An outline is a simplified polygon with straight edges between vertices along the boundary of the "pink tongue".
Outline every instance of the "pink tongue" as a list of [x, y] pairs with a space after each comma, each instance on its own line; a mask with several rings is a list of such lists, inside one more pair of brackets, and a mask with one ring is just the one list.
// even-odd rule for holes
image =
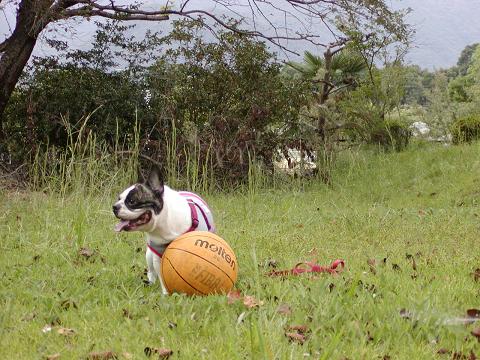
[[123, 220], [121, 221], [117, 224], [116, 225], [114, 229], [116, 232], [120, 232], [121, 231], [126, 227], [129, 225], [129, 220]]

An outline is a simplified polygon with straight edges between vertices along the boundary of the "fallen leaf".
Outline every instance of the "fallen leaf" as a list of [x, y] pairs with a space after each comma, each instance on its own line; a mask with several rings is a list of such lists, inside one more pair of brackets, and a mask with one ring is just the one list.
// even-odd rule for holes
[[445, 348], [441, 348], [436, 352], [439, 354], [448, 354], [451, 352], [447, 349]]
[[287, 331], [295, 331], [303, 334], [309, 332], [309, 329], [307, 325], [292, 325], [287, 327]]
[[400, 311], [400, 316], [405, 319], [411, 319], [412, 317], [412, 313], [404, 308], [403, 307]]
[[133, 318], [133, 316], [129, 310], [125, 308], [123, 308], [122, 311], [123, 318], [124, 317], [132, 320]]
[[467, 312], [467, 316], [471, 318], [480, 319], [480, 310], [478, 309], [468, 309]]
[[416, 262], [414, 258], [412, 258], [412, 267], [415, 272], [417, 269]]
[[298, 224], [296, 224], [295, 227], [298, 228], [303, 228], [304, 226], [304, 224], [300, 223]]
[[117, 353], [115, 353], [111, 351], [102, 351], [98, 352], [92, 352], [87, 355], [87, 359], [90, 360], [101, 360], [116, 359], [118, 358], [116, 354]]
[[40, 255], [37, 255], [33, 256], [33, 261], [37, 261], [42, 257]]
[[60, 357], [60, 353], [55, 353], [57, 354], [48, 355], [46, 356], [46, 360], [58, 360]]
[[246, 295], [243, 300], [243, 304], [249, 308], [252, 308], [257, 307], [263, 305], [263, 301], [261, 301], [257, 299], [252, 296]]
[[376, 263], [375, 259], [369, 259], [368, 258], [367, 263], [371, 272], [375, 275], [376, 273]]
[[290, 341], [298, 342], [298, 343], [302, 344], [304, 343], [306, 339], [305, 335], [297, 333], [285, 333], [285, 335], [289, 340]]
[[164, 348], [156, 348], [146, 347], [144, 350], [145, 355], [149, 357], [153, 354], [158, 354], [158, 358], [161, 359], [166, 359], [172, 355], [173, 353], [174, 352], [170, 349]]
[[288, 304], [282, 304], [278, 307], [277, 312], [284, 315], [290, 315], [292, 313], [291, 308]]
[[83, 247], [79, 249], [78, 253], [79, 255], [84, 257], [88, 259], [88, 258], [92, 257], [95, 253], [94, 251], [86, 247]]
[[25, 315], [20, 319], [23, 321], [31, 321], [36, 318], [37, 314], [33, 312], [31, 313], [29, 313]]
[[242, 296], [239, 290], [231, 290], [227, 295], [227, 302], [229, 305], [232, 304], [238, 300], [240, 300]]
[[168, 324], [168, 328], [173, 329], [177, 327], [177, 324], [173, 322], [169, 321]]
[[480, 281], [480, 268], [477, 268], [472, 274], [473, 277], [475, 282], [476, 282]]
[[133, 355], [132, 354], [127, 352], [123, 352], [122, 355], [125, 359], [129, 360], [133, 359]]
[[61, 327], [57, 329], [57, 333], [61, 335], [68, 336], [76, 335], [75, 334], [75, 330], [68, 328]]
[[476, 328], [472, 330], [471, 333], [474, 337], [476, 337], [479, 342], [480, 340], [480, 328]]
[[397, 264], [392, 264], [392, 269], [398, 271], [401, 269], [399, 265]]
[[76, 309], [78, 308], [75, 302], [76, 301], [74, 301], [70, 299], [66, 299], [61, 302], [60, 307], [64, 310], [69, 310], [71, 308]]

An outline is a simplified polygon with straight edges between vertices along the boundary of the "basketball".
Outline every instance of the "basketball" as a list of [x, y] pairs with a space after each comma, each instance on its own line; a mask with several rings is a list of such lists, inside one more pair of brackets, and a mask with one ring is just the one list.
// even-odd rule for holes
[[231, 290], [237, 278], [238, 269], [238, 265], [235, 254], [228, 244], [221, 238], [217, 235], [211, 232], [201, 231], [192, 231], [182, 235], [169, 244], [162, 257], [161, 273], [165, 286], [170, 294], [174, 292], [183, 293], [190, 295], [206, 295], [211, 294], [226, 293]]

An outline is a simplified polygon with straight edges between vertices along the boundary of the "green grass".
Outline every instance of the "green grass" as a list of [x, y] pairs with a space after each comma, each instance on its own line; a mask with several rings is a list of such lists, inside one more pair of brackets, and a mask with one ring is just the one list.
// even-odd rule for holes
[[[338, 163], [332, 187], [312, 183], [289, 190], [265, 190], [243, 194], [221, 194], [206, 196], [216, 216], [219, 233], [235, 250], [240, 267], [237, 289], [264, 301], [262, 306], [248, 310], [242, 303], [228, 304], [225, 296], [196, 297], [174, 296], [162, 297], [157, 286], [145, 287], [142, 282], [145, 265], [143, 236], [138, 233], [115, 235], [112, 229], [115, 222], [110, 209], [115, 196], [127, 183], [96, 195], [75, 192], [65, 197], [29, 192], [2, 192], [0, 204], [0, 232], [2, 236], [0, 252], [0, 359], [40, 359], [59, 352], [62, 359], [85, 358], [90, 351], [113, 350], [123, 359], [126, 351], [135, 359], [145, 358], [144, 347], [164, 347], [174, 350], [173, 359], [381, 359], [388, 355], [392, 359], [418, 359], [451, 358], [437, 353], [440, 348], [469, 355], [470, 350], [480, 355], [480, 343], [469, 333], [476, 325], [451, 325], [449, 319], [464, 316], [467, 309], [480, 306], [480, 284], [475, 282], [471, 273], [480, 266], [480, 144], [454, 147], [417, 144], [404, 153], [378, 154], [364, 152], [343, 154]], [[265, 276], [268, 260], [274, 259], [280, 269], [293, 267], [298, 261], [313, 260], [325, 265], [335, 258], [345, 258], [347, 269], [339, 276], [323, 275], [314, 279], [304, 276], [282, 280]], [[285, 326], [306, 324], [311, 331], [304, 345], [289, 342], [285, 335]], [[77, 253], [82, 246], [94, 250], [95, 254], [88, 259]], [[66, 336], [56, 333], [59, 326], [74, 329], [76, 335]], [[281, 314], [276, 311], [282, 303], [291, 306], [291, 314]], [[401, 318], [402, 307], [412, 313], [412, 319]], [[56, 324], [52, 331], [43, 334], [42, 329], [48, 323]], [[376, 259], [375, 273], [369, 270], [368, 259]]]

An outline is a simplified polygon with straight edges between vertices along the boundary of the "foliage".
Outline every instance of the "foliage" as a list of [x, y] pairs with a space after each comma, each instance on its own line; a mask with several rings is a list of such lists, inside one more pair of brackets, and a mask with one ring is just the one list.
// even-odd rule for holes
[[468, 142], [475, 140], [480, 139], [480, 115], [472, 115], [460, 118], [456, 120], [452, 123], [450, 128], [452, 136], [452, 143], [457, 144]]
[[366, 77], [358, 88], [351, 92], [339, 102], [338, 107], [344, 122], [343, 126], [346, 130], [346, 134], [354, 140], [370, 143], [380, 144], [386, 148], [392, 148], [399, 151], [404, 149], [408, 142], [411, 133], [407, 129], [408, 125], [400, 121], [388, 121], [390, 115], [394, 110], [399, 108], [404, 93], [405, 73], [405, 69], [397, 65], [392, 65], [381, 69], [372, 69], [371, 73], [371, 77]]
[[402, 151], [406, 148], [409, 143], [412, 133], [408, 125], [405, 121], [397, 120], [393, 120], [389, 119], [379, 124], [371, 130], [370, 135], [370, 143], [375, 144], [382, 146], [385, 150], [389, 150]]
[[253, 41], [247, 37], [236, 33], [218, 32], [218, 42], [206, 43], [198, 34], [201, 24], [193, 22], [178, 22], [169, 36], [169, 41], [179, 45], [174, 49], [170, 50], [164, 58], [152, 66], [148, 74], [148, 81], [152, 96], [150, 103], [153, 113], [160, 114], [174, 122], [178, 139], [189, 146], [199, 146], [202, 159], [210, 148], [213, 154], [215, 172], [225, 175], [232, 180], [244, 177], [249, 165], [249, 156], [262, 161], [270, 169], [275, 151], [295, 139], [296, 121], [300, 107], [305, 101], [304, 88], [301, 82], [286, 79], [280, 76], [280, 66], [263, 43]]

